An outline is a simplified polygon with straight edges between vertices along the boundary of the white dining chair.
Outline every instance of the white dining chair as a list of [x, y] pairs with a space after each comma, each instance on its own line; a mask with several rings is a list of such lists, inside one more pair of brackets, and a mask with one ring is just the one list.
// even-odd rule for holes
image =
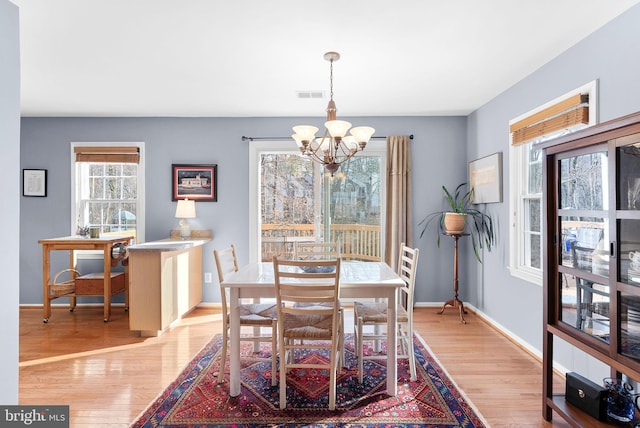
[[[400, 346], [387, 343], [387, 352], [398, 352], [398, 358], [409, 358], [410, 374], [410, 380], [415, 381], [417, 377], [416, 373], [413, 343], [413, 304], [415, 281], [419, 250], [408, 247], [402, 242], [400, 249], [397, 274], [404, 280], [405, 286], [399, 289], [397, 313], [397, 337]], [[387, 324], [387, 302], [368, 302], [354, 301], [354, 325], [355, 345], [358, 364], [358, 382], [363, 383], [363, 360], [386, 359], [388, 356], [375, 352], [371, 355], [364, 355], [364, 345], [367, 340], [373, 342], [375, 350], [379, 349], [378, 342], [386, 339], [386, 335], [381, 333], [379, 327]], [[364, 329], [368, 326], [372, 327], [373, 333]]]
[[[305, 241], [294, 241], [294, 260], [340, 259], [340, 242], [327, 242]], [[344, 347], [342, 342], [340, 349], [341, 355], [341, 361], [344, 362]], [[342, 325], [344, 325], [344, 312], [342, 307], [340, 307], [340, 314]], [[304, 303], [297, 303], [297, 306], [304, 306]]]
[[294, 244], [294, 259], [298, 260], [311, 259], [335, 259], [340, 258], [340, 246], [339, 242], [314, 242], [296, 241]]
[[[343, 345], [343, 328], [339, 302], [340, 259], [322, 260], [280, 260], [275, 256], [273, 261], [277, 300], [280, 367], [280, 409], [286, 408], [286, 382], [288, 370], [293, 368], [324, 369], [329, 370], [329, 409], [334, 411], [336, 402], [337, 373], [341, 366], [341, 353], [340, 349]], [[304, 361], [296, 358], [295, 352], [308, 349], [329, 351], [329, 362], [313, 361]]]
[[[253, 334], [249, 336], [240, 335], [240, 341], [256, 343], [266, 342], [271, 344], [271, 356], [266, 358], [255, 355], [241, 355], [241, 359], [256, 361], [266, 361], [271, 363], [271, 380], [272, 386], [276, 386], [277, 360], [277, 312], [275, 303], [241, 303], [239, 307], [240, 317], [240, 327], [253, 327]], [[226, 275], [238, 271], [238, 266], [235, 248], [233, 244], [228, 248], [221, 250], [214, 250], [214, 254], [220, 286], [222, 308], [223, 334], [220, 369], [218, 377], [218, 383], [222, 383], [224, 374], [230, 331], [230, 316], [225, 288], [222, 284]], [[262, 335], [262, 328], [270, 328], [270, 335]]]

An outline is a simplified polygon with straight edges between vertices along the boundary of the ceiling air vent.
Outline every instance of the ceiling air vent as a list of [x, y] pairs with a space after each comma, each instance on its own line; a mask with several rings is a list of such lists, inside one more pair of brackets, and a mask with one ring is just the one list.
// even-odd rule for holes
[[324, 98], [324, 94], [323, 91], [298, 91], [296, 96], [300, 99], [320, 99]]

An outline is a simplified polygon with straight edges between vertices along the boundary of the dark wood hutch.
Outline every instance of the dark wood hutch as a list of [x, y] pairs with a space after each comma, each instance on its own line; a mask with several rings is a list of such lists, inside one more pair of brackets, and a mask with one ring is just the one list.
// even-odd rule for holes
[[553, 379], [554, 336], [610, 366], [612, 376], [625, 376], [640, 381], [640, 113], [635, 113], [535, 145], [543, 151], [543, 255], [544, 289], [543, 386], [543, 417], [550, 421], [554, 410], [573, 426], [607, 426], [567, 403], [563, 394], [553, 394]]

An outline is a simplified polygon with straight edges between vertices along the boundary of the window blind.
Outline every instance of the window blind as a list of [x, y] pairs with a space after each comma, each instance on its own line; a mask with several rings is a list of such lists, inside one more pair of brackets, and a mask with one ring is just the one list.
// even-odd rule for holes
[[139, 163], [140, 156], [138, 147], [128, 146], [89, 146], [85, 147], [81, 146], [76, 146], [74, 150], [76, 162], [101, 162], [124, 163]]
[[512, 139], [512, 145], [517, 145], [526, 143], [532, 140], [554, 132], [581, 124], [588, 124], [589, 120], [588, 95], [584, 94], [576, 94], [542, 110], [528, 116], [510, 126], [510, 132], [513, 134]]

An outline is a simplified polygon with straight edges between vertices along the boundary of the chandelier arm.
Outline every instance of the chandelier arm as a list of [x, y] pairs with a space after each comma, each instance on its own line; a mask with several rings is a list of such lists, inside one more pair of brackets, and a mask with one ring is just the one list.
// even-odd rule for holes
[[339, 147], [343, 157], [351, 158], [350, 157], [354, 154], [344, 143], [340, 143]]
[[352, 157], [356, 153], [349, 151], [345, 152], [343, 145], [341, 144], [341, 148], [340, 153], [335, 153], [327, 155], [320, 149], [320, 145], [317, 145], [314, 149], [310, 146], [307, 152], [303, 154], [309, 156], [313, 160], [323, 164], [329, 163], [333, 163], [339, 165], [343, 163]]
[[324, 163], [324, 155], [321, 157], [317, 154], [318, 148], [314, 149], [316, 150], [312, 149], [308, 150], [304, 155], [307, 156], [314, 161], [319, 163], [322, 164]]

